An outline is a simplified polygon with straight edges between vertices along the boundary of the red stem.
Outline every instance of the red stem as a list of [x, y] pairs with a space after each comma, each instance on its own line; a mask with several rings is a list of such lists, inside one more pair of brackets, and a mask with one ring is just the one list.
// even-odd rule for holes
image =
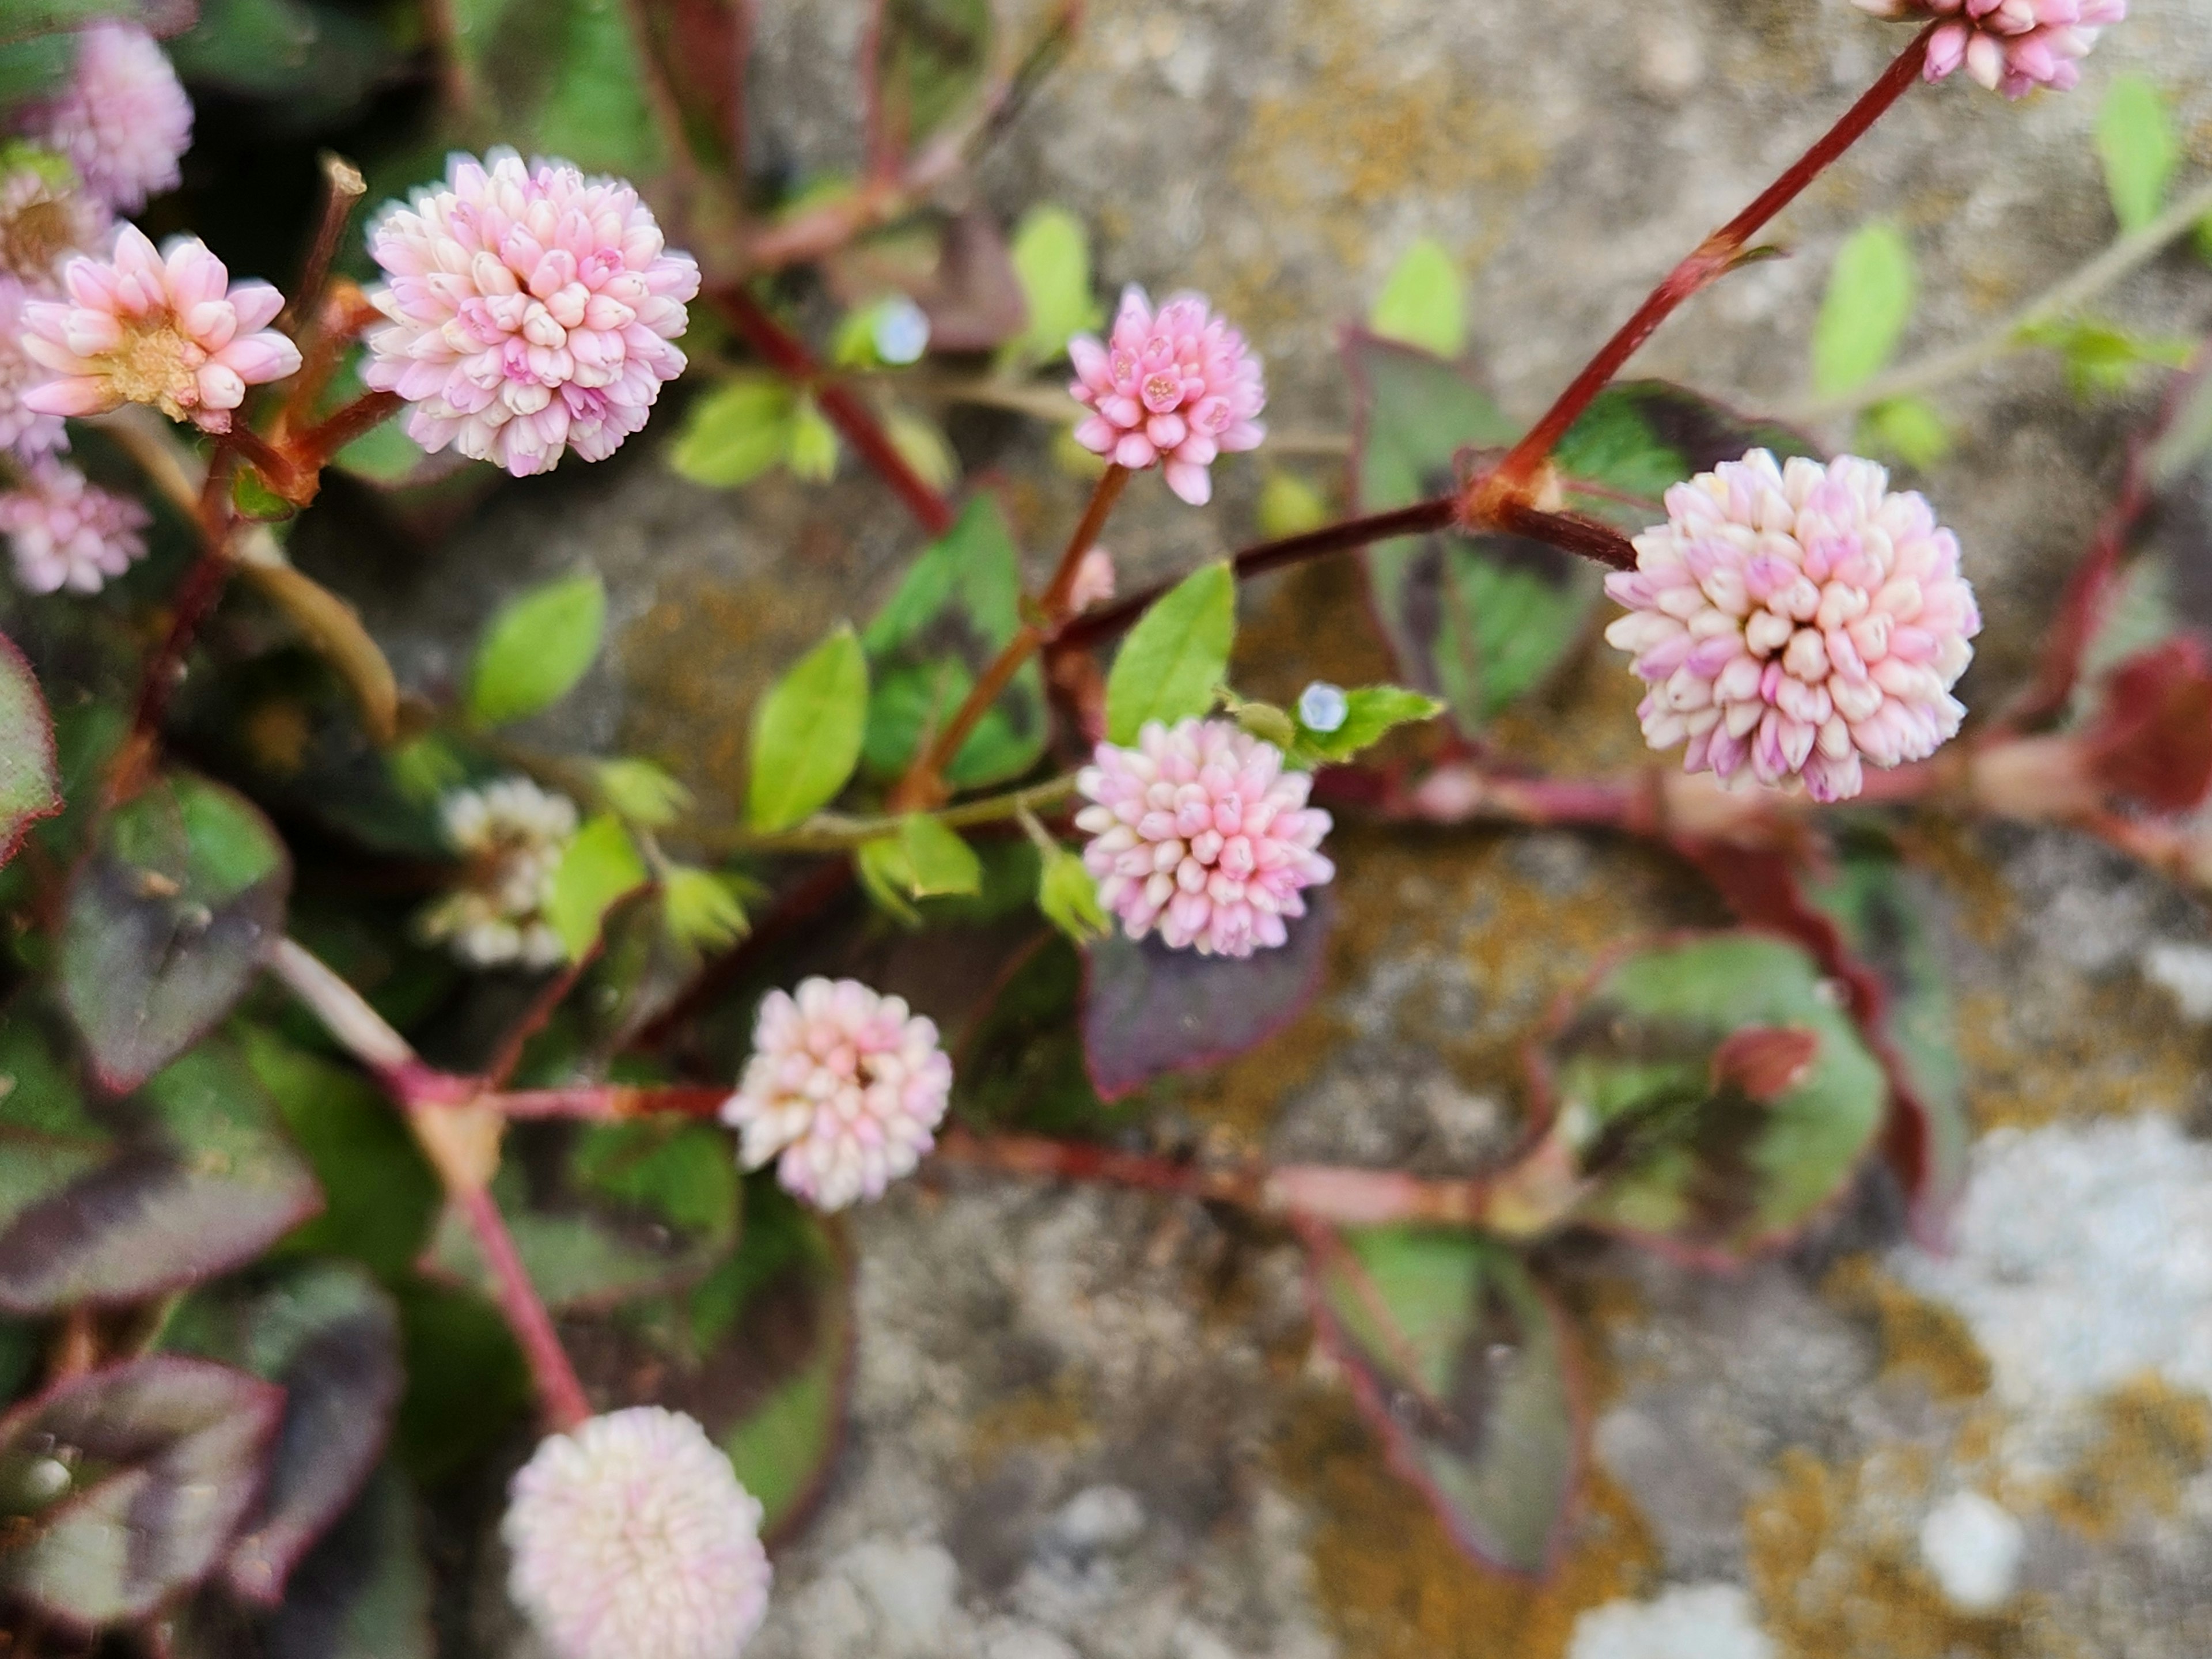
[[740, 286], [714, 289], [710, 301], [764, 362], [784, 377], [812, 392], [824, 416], [896, 493], [907, 508], [933, 538], [950, 531], [956, 516], [951, 505], [914, 471], [863, 401], [850, 388], [829, 377], [803, 342], [786, 329]]
[[1873, 125], [1920, 76], [1936, 22], [1929, 23], [1833, 126], [1745, 210], [1708, 237], [1656, 288], [1638, 309], [1601, 348], [1479, 489], [1497, 500], [1526, 489], [1553, 450], [1599, 392], [1677, 307], [1734, 267], [1751, 236], [1783, 210]]
[[228, 493], [237, 451], [228, 441], [220, 441], [211, 459], [194, 520], [204, 549], [175, 593], [169, 631], [143, 673], [134, 710], [133, 732], [142, 739], [152, 739], [181, 675], [184, 656], [221, 598], [234, 562], [228, 544], [234, 514]]
[[592, 1415], [591, 1406], [544, 1304], [536, 1293], [502, 1216], [489, 1193], [480, 1186], [466, 1183], [449, 1187], [449, 1196], [472, 1230], [494, 1279], [497, 1301], [529, 1364], [550, 1427], [558, 1431], [570, 1431]]
[[369, 392], [341, 408], [301, 435], [298, 445], [302, 468], [319, 472], [325, 462], [345, 447], [395, 415], [404, 402], [395, 392]]

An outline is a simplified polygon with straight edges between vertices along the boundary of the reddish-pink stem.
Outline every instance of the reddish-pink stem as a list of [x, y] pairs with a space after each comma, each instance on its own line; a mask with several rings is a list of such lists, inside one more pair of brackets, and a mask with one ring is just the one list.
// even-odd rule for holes
[[804, 343], [785, 328], [741, 286], [732, 285], [713, 291], [711, 301], [750, 346], [775, 372], [812, 392], [823, 415], [885, 482], [932, 538], [950, 531], [956, 516], [950, 504], [913, 469], [864, 402], [850, 388], [829, 377]]
[[559, 1431], [571, 1431], [592, 1416], [591, 1405], [540, 1297], [537, 1294], [504, 1220], [488, 1189], [471, 1183], [449, 1184], [448, 1195], [471, 1229], [494, 1279], [495, 1298], [529, 1364], [549, 1426]]
[[1793, 200], [1875, 124], [1905, 93], [1922, 72], [1935, 23], [1930, 23], [1832, 127], [1744, 210], [1708, 237], [1657, 286], [1637, 311], [1601, 349], [1492, 472], [1473, 487], [1475, 495], [1501, 501], [1526, 489], [1555, 447], [1600, 392], [1668, 316], [1682, 303], [1735, 266], [1752, 236]]

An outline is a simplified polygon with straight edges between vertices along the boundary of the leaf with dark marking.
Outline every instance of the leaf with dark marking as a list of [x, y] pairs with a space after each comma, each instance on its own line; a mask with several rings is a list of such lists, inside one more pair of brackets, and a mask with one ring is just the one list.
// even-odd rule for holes
[[1525, 1573], [1541, 1573], [1555, 1559], [1576, 1480], [1582, 1431], [1563, 1320], [1510, 1248], [1477, 1234], [1392, 1226], [1310, 1237], [1310, 1287], [1321, 1339], [1346, 1372], [1359, 1407], [1385, 1438], [1394, 1468], [1421, 1490], [1455, 1540], [1480, 1560]]
[[1097, 1094], [1108, 1102], [1121, 1098], [1157, 1077], [1225, 1061], [1257, 1046], [1293, 1020], [1320, 988], [1334, 905], [1324, 892], [1313, 900], [1306, 917], [1288, 921], [1286, 944], [1241, 959], [1170, 949], [1155, 935], [1133, 942], [1117, 931], [1090, 949], [1082, 1019], [1085, 1058]]
[[35, 677], [20, 651], [5, 636], [0, 636], [0, 866], [11, 860], [32, 823], [61, 811], [63, 805], [52, 724]]
[[228, 788], [186, 774], [167, 774], [108, 815], [70, 887], [59, 951], [59, 977], [64, 1004], [86, 1040], [96, 1073], [110, 1091], [126, 1093], [196, 1042], [239, 1000], [282, 935], [291, 870], [285, 849], [258, 809]]
[[10, 1523], [10, 1548], [0, 1555], [0, 1588], [71, 1627], [94, 1627], [144, 1615], [213, 1570], [263, 1485], [267, 1449], [283, 1411], [283, 1391], [242, 1372], [199, 1360], [161, 1355], [72, 1378], [0, 1421], [0, 1510], [21, 1518]]

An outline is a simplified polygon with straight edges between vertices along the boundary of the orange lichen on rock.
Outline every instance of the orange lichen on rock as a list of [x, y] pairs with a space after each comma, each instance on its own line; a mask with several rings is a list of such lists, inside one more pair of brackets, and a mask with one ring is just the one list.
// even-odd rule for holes
[[1986, 1394], [1991, 1381], [1990, 1364], [1964, 1319], [1954, 1310], [1919, 1296], [1882, 1273], [1872, 1258], [1860, 1254], [1839, 1261], [1822, 1281], [1821, 1291], [1834, 1306], [1876, 1321], [1881, 1348], [1883, 1377], [1909, 1375], [1921, 1378], [1935, 1400], [1950, 1401], [1978, 1398]]
[[2100, 1432], [2073, 1468], [2052, 1484], [2044, 1498], [2052, 1515], [2093, 1540], [2108, 1539], [2137, 1515], [2170, 1516], [2178, 1510], [2187, 1486], [2212, 1462], [2212, 1404], [2203, 1395], [2174, 1388], [2155, 1375], [2148, 1375], [2112, 1392], [2099, 1403]]

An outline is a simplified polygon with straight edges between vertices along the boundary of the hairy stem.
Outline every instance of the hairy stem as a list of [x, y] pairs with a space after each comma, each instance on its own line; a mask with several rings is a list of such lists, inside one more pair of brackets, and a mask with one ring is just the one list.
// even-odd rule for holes
[[804, 343], [785, 328], [739, 284], [714, 289], [709, 299], [731, 325], [773, 370], [813, 393], [823, 412], [867, 464], [877, 471], [929, 535], [939, 538], [951, 529], [956, 517], [950, 504], [913, 469], [865, 403], [851, 388], [828, 376]]
[[977, 725], [1028, 659], [1062, 627], [1084, 556], [1095, 545], [1115, 505], [1132, 477], [1128, 470], [1115, 463], [1101, 476], [1085, 510], [1066, 547], [1034, 620], [1024, 620], [971, 688], [963, 702], [921, 754], [895, 790], [890, 802], [895, 809], [933, 806], [945, 797], [943, 775]]
[[1665, 278], [1632, 315], [1599, 350], [1494, 471], [1472, 488], [1483, 497], [1502, 501], [1527, 489], [1557, 444], [1596, 396], [1666, 319], [1685, 301], [1735, 266], [1753, 234], [1783, 210], [1866, 132], [1902, 96], [1921, 73], [1936, 23], [1930, 22], [1839, 120], [1744, 210], [1709, 236]]
[[296, 335], [303, 316], [312, 321], [318, 313], [319, 299], [343, 231], [356, 203], [367, 192], [366, 181], [357, 167], [334, 152], [325, 150], [318, 157], [324, 185], [321, 210], [290, 300], [274, 326]]
[[1855, 412], [1887, 401], [1923, 392], [1971, 373], [2021, 347], [2025, 334], [2045, 324], [2062, 320], [2191, 232], [2212, 212], [2212, 182], [2187, 194], [2147, 226], [2118, 239], [2063, 280], [1976, 338], [1880, 375], [1845, 392], [1802, 401], [1783, 411], [1783, 419], [1808, 422]]

